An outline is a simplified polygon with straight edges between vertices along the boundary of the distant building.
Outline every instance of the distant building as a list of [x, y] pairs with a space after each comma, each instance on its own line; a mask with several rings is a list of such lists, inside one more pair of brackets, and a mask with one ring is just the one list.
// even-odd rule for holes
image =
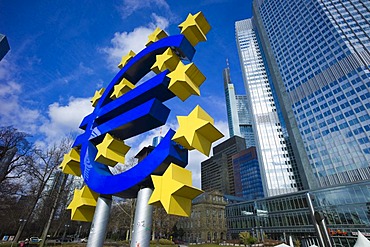
[[232, 160], [234, 173], [235, 195], [238, 197], [241, 197], [247, 200], [251, 200], [260, 198], [264, 197], [262, 181], [258, 161], [256, 149], [255, 147], [251, 147], [232, 156]]
[[219, 144], [213, 148], [213, 156], [205, 161], [201, 162], [201, 184], [202, 190], [208, 191], [212, 191], [217, 190], [224, 194], [235, 195], [234, 176], [234, 168], [232, 162], [232, 156], [237, 153], [245, 149], [246, 144], [244, 139], [238, 136], [234, 136]]
[[0, 35], [0, 62], [7, 53], [10, 49], [10, 48], [9, 44], [5, 35], [1, 34]]
[[250, 112], [248, 105], [248, 100], [246, 95], [236, 95], [234, 86], [231, 80], [229, 67], [224, 69], [223, 74], [224, 86], [226, 102], [228, 122], [229, 132], [230, 137], [236, 135], [245, 139], [246, 145], [247, 148], [255, 145], [255, 143], [252, 126], [252, 122]]
[[210, 192], [206, 192], [202, 194], [193, 200], [192, 205], [192, 212], [190, 218], [182, 218], [178, 221], [177, 225], [177, 229], [182, 229], [184, 234], [182, 237], [182, 240], [192, 243], [215, 242], [220, 242], [226, 239], [226, 234], [227, 230], [226, 226], [225, 207], [227, 203], [222, 193], [215, 191]]
[[152, 142], [152, 146], [155, 147], [158, 145], [163, 138], [163, 136], [157, 136], [153, 138]]

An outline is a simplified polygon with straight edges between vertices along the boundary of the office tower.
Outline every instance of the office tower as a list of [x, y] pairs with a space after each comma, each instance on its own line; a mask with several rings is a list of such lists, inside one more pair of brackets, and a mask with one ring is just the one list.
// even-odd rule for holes
[[[289, 136], [298, 141], [296, 149], [306, 152], [308, 165], [312, 170], [320, 186], [327, 186], [370, 179], [370, 73], [369, 67], [370, 63], [370, 6], [367, 1], [351, 0], [334, 1], [312, 0], [280, 1], [275, 0], [258, 0], [253, 3], [254, 24], [266, 57], [266, 61], [271, 73], [272, 82], [282, 106], [282, 111], [285, 117], [287, 124], [291, 125], [290, 131], [295, 133]], [[302, 152], [300, 156], [306, 159]]]
[[244, 138], [246, 142], [246, 147], [248, 148], [256, 145], [255, 144], [253, 133], [251, 117], [250, 112], [248, 106], [247, 95], [236, 95], [234, 86], [231, 81], [229, 65], [223, 72], [224, 86], [226, 102], [228, 120], [229, 132], [230, 137], [236, 135]]
[[163, 136], [155, 136], [152, 140], [152, 146], [155, 147], [158, 145], [163, 138]]
[[252, 200], [262, 198], [264, 197], [262, 180], [260, 172], [259, 165], [257, 157], [257, 152], [255, 147], [250, 147], [232, 156], [232, 160], [234, 173], [235, 196], [243, 198], [247, 200]]
[[246, 148], [245, 140], [238, 136], [234, 136], [219, 144], [213, 148], [213, 156], [205, 161], [201, 162], [201, 184], [202, 190], [209, 191], [217, 190], [224, 194], [235, 195], [234, 178], [234, 174], [232, 160], [232, 156]]
[[286, 131], [279, 118], [273, 94], [274, 89], [271, 85], [267, 70], [264, 64], [263, 54], [259, 47], [256, 34], [252, 24], [252, 19], [235, 22], [236, 34], [239, 56], [243, 74], [244, 84], [252, 115], [253, 128], [260, 168], [264, 189], [265, 196], [271, 196], [294, 192], [303, 188], [303, 182], [301, 178], [294, 175], [293, 170], [297, 165], [292, 162], [296, 160], [290, 158], [285, 139]]
[[7, 53], [10, 49], [9, 43], [8, 42], [6, 36], [5, 36], [1, 34], [0, 35], [0, 62]]

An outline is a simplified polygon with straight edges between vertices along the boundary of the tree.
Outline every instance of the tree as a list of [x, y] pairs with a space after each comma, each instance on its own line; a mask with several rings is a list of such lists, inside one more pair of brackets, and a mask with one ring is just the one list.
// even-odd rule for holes
[[0, 231], [0, 236], [2, 232], [15, 234], [16, 230], [19, 226], [23, 210], [27, 206], [27, 202], [24, 200], [25, 196], [25, 187], [23, 182], [22, 184], [22, 178], [24, 177], [26, 169], [30, 159], [32, 159], [32, 144], [27, 139], [28, 135], [10, 126], [6, 127], [0, 127], [0, 216], [1, 220]]
[[299, 239], [295, 239], [297, 240], [294, 240], [294, 246], [296, 247], [300, 247], [301, 245], [301, 243]]
[[42, 241], [39, 245], [39, 247], [44, 247], [46, 242], [46, 240], [51, 224], [59, 204], [60, 207], [60, 200], [68, 179], [68, 174], [65, 174], [60, 171], [56, 174], [57, 176], [56, 181], [53, 182], [53, 189], [49, 191], [50, 197], [49, 195], [49, 200], [52, 204], [50, 211], [48, 214], [49, 216], [48, 220], [44, 228], [43, 232], [41, 236]]
[[[29, 202], [29, 208], [25, 210], [23, 217], [27, 220], [27, 225], [31, 225], [30, 221], [33, 215], [38, 217], [34, 217], [39, 222], [34, 225], [34, 230], [41, 229], [38, 227], [45, 225], [47, 219], [45, 216], [40, 214], [40, 209], [44, 208], [43, 207], [41, 199], [48, 194], [45, 189], [49, 181], [52, 176], [58, 169], [58, 167], [62, 161], [64, 154], [70, 149], [71, 143], [71, 139], [65, 138], [58, 143], [53, 145], [49, 148], [45, 150], [38, 149], [34, 149], [32, 158], [27, 165], [27, 181], [30, 189], [29, 193], [33, 195]], [[25, 225], [22, 225], [19, 229], [13, 242], [17, 242], [23, 231]], [[38, 212], [40, 215], [37, 215]]]
[[164, 208], [160, 207], [154, 207], [153, 215], [152, 230], [153, 234], [152, 236], [152, 240], [154, 240], [156, 236], [158, 238], [156, 239], [163, 238], [170, 238], [170, 236], [174, 233], [173, 229], [180, 217], [178, 216], [167, 214], [167, 213]]
[[[107, 236], [115, 239], [120, 238], [124, 231], [126, 231], [126, 240], [131, 240], [131, 235], [133, 228], [133, 222], [136, 200], [137, 199], [124, 199], [124, 201], [117, 202], [113, 205], [110, 219], [108, 227], [108, 232]], [[116, 164], [113, 168], [109, 167], [110, 171], [115, 175], [126, 171], [134, 166], [138, 163], [137, 159], [133, 157], [126, 159], [124, 164], [120, 163]]]
[[0, 185], [5, 181], [14, 178], [20, 178], [25, 171], [26, 165], [29, 162], [32, 149], [32, 146], [27, 140], [28, 135], [24, 132], [20, 132], [15, 128], [10, 126], [6, 127], [0, 127]]
[[107, 236], [111, 238], [116, 240], [120, 240], [124, 239], [129, 240], [131, 236], [130, 235], [132, 231], [134, 214], [136, 199], [125, 199], [114, 203], [112, 207], [111, 214], [108, 227], [108, 232]]
[[253, 244], [257, 242], [257, 239], [255, 237], [251, 236], [252, 235], [248, 232], [240, 232], [239, 235], [239, 237], [241, 241], [245, 246], [248, 245]]

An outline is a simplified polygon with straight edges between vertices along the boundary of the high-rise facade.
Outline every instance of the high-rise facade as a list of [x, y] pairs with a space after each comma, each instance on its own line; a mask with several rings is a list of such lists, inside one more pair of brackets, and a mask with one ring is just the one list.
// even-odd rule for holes
[[297, 165], [293, 163], [296, 159], [292, 159], [286, 143], [285, 132], [283, 125], [278, 115], [277, 108], [273, 94], [273, 90], [268, 71], [264, 64], [264, 55], [258, 44], [257, 36], [252, 23], [252, 19], [235, 22], [238, 51], [243, 74], [244, 84], [252, 116], [252, 122], [259, 163], [263, 184], [265, 196], [271, 196], [294, 192], [303, 188], [303, 183], [299, 174], [296, 175], [293, 171]]
[[10, 48], [9, 44], [5, 35], [0, 34], [0, 62], [7, 53], [10, 49]]
[[[313, 172], [316, 181], [320, 187], [370, 179], [370, 69], [370, 6], [367, 1], [353, 0], [301, 0], [289, 1], [267, 0], [256, 0], [253, 4], [253, 28], [257, 31], [260, 47], [256, 46], [255, 50], [263, 49], [265, 56], [265, 63], [269, 69], [272, 83], [277, 94], [285, 120], [289, 126], [290, 136], [296, 142], [293, 146], [300, 152], [304, 169], [310, 168]], [[249, 61], [244, 57], [243, 66], [246, 72], [250, 62], [259, 67], [258, 61]], [[239, 40], [242, 56], [247, 58], [249, 53], [244, 55], [243, 47], [249, 45], [243, 43]], [[249, 73], [248, 81], [254, 81], [256, 75]], [[249, 86], [251, 91], [255, 86]]]
[[229, 132], [230, 137], [236, 135], [244, 138], [246, 142], [246, 146], [247, 148], [255, 146], [251, 117], [247, 99], [247, 95], [236, 95], [234, 86], [231, 80], [229, 67], [226, 67], [223, 72], [224, 86], [226, 102], [228, 120]]
[[263, 187], [261, 175], [257, 156], [256, 147], [250, 147], [232, 156], [233, 169], [234, 173], [235, 196], [242, 198], [246, 200], [252, 200], [264, 197]]
[[231, 195], [235, 195], [234, 171], [233, 167], [232, 158], [233, 155], [245, 149], [246, 147], [244, 139], [238, 136], [233, 136], [213, 148], [213, 156], [206, 160], [201, 163], [201, 186], [202, 190], [208, 191], [212, 191], [216, 190], [224, 194]]
[[163, 136], [155, 136], [152, 140], [152, 146], [155, 147], [158, 145], [163, 138]]

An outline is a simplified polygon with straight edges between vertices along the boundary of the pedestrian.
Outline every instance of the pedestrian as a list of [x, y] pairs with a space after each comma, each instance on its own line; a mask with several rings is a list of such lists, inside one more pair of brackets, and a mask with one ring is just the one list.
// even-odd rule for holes
[[21, 247], [25, 247], [25, 242], [24, 241], [20, 241], [19, 246]]
[[29, 240], [28, 237], [25, 241], [25, 245], [23, 246], [28, 247], [29, 245]]

